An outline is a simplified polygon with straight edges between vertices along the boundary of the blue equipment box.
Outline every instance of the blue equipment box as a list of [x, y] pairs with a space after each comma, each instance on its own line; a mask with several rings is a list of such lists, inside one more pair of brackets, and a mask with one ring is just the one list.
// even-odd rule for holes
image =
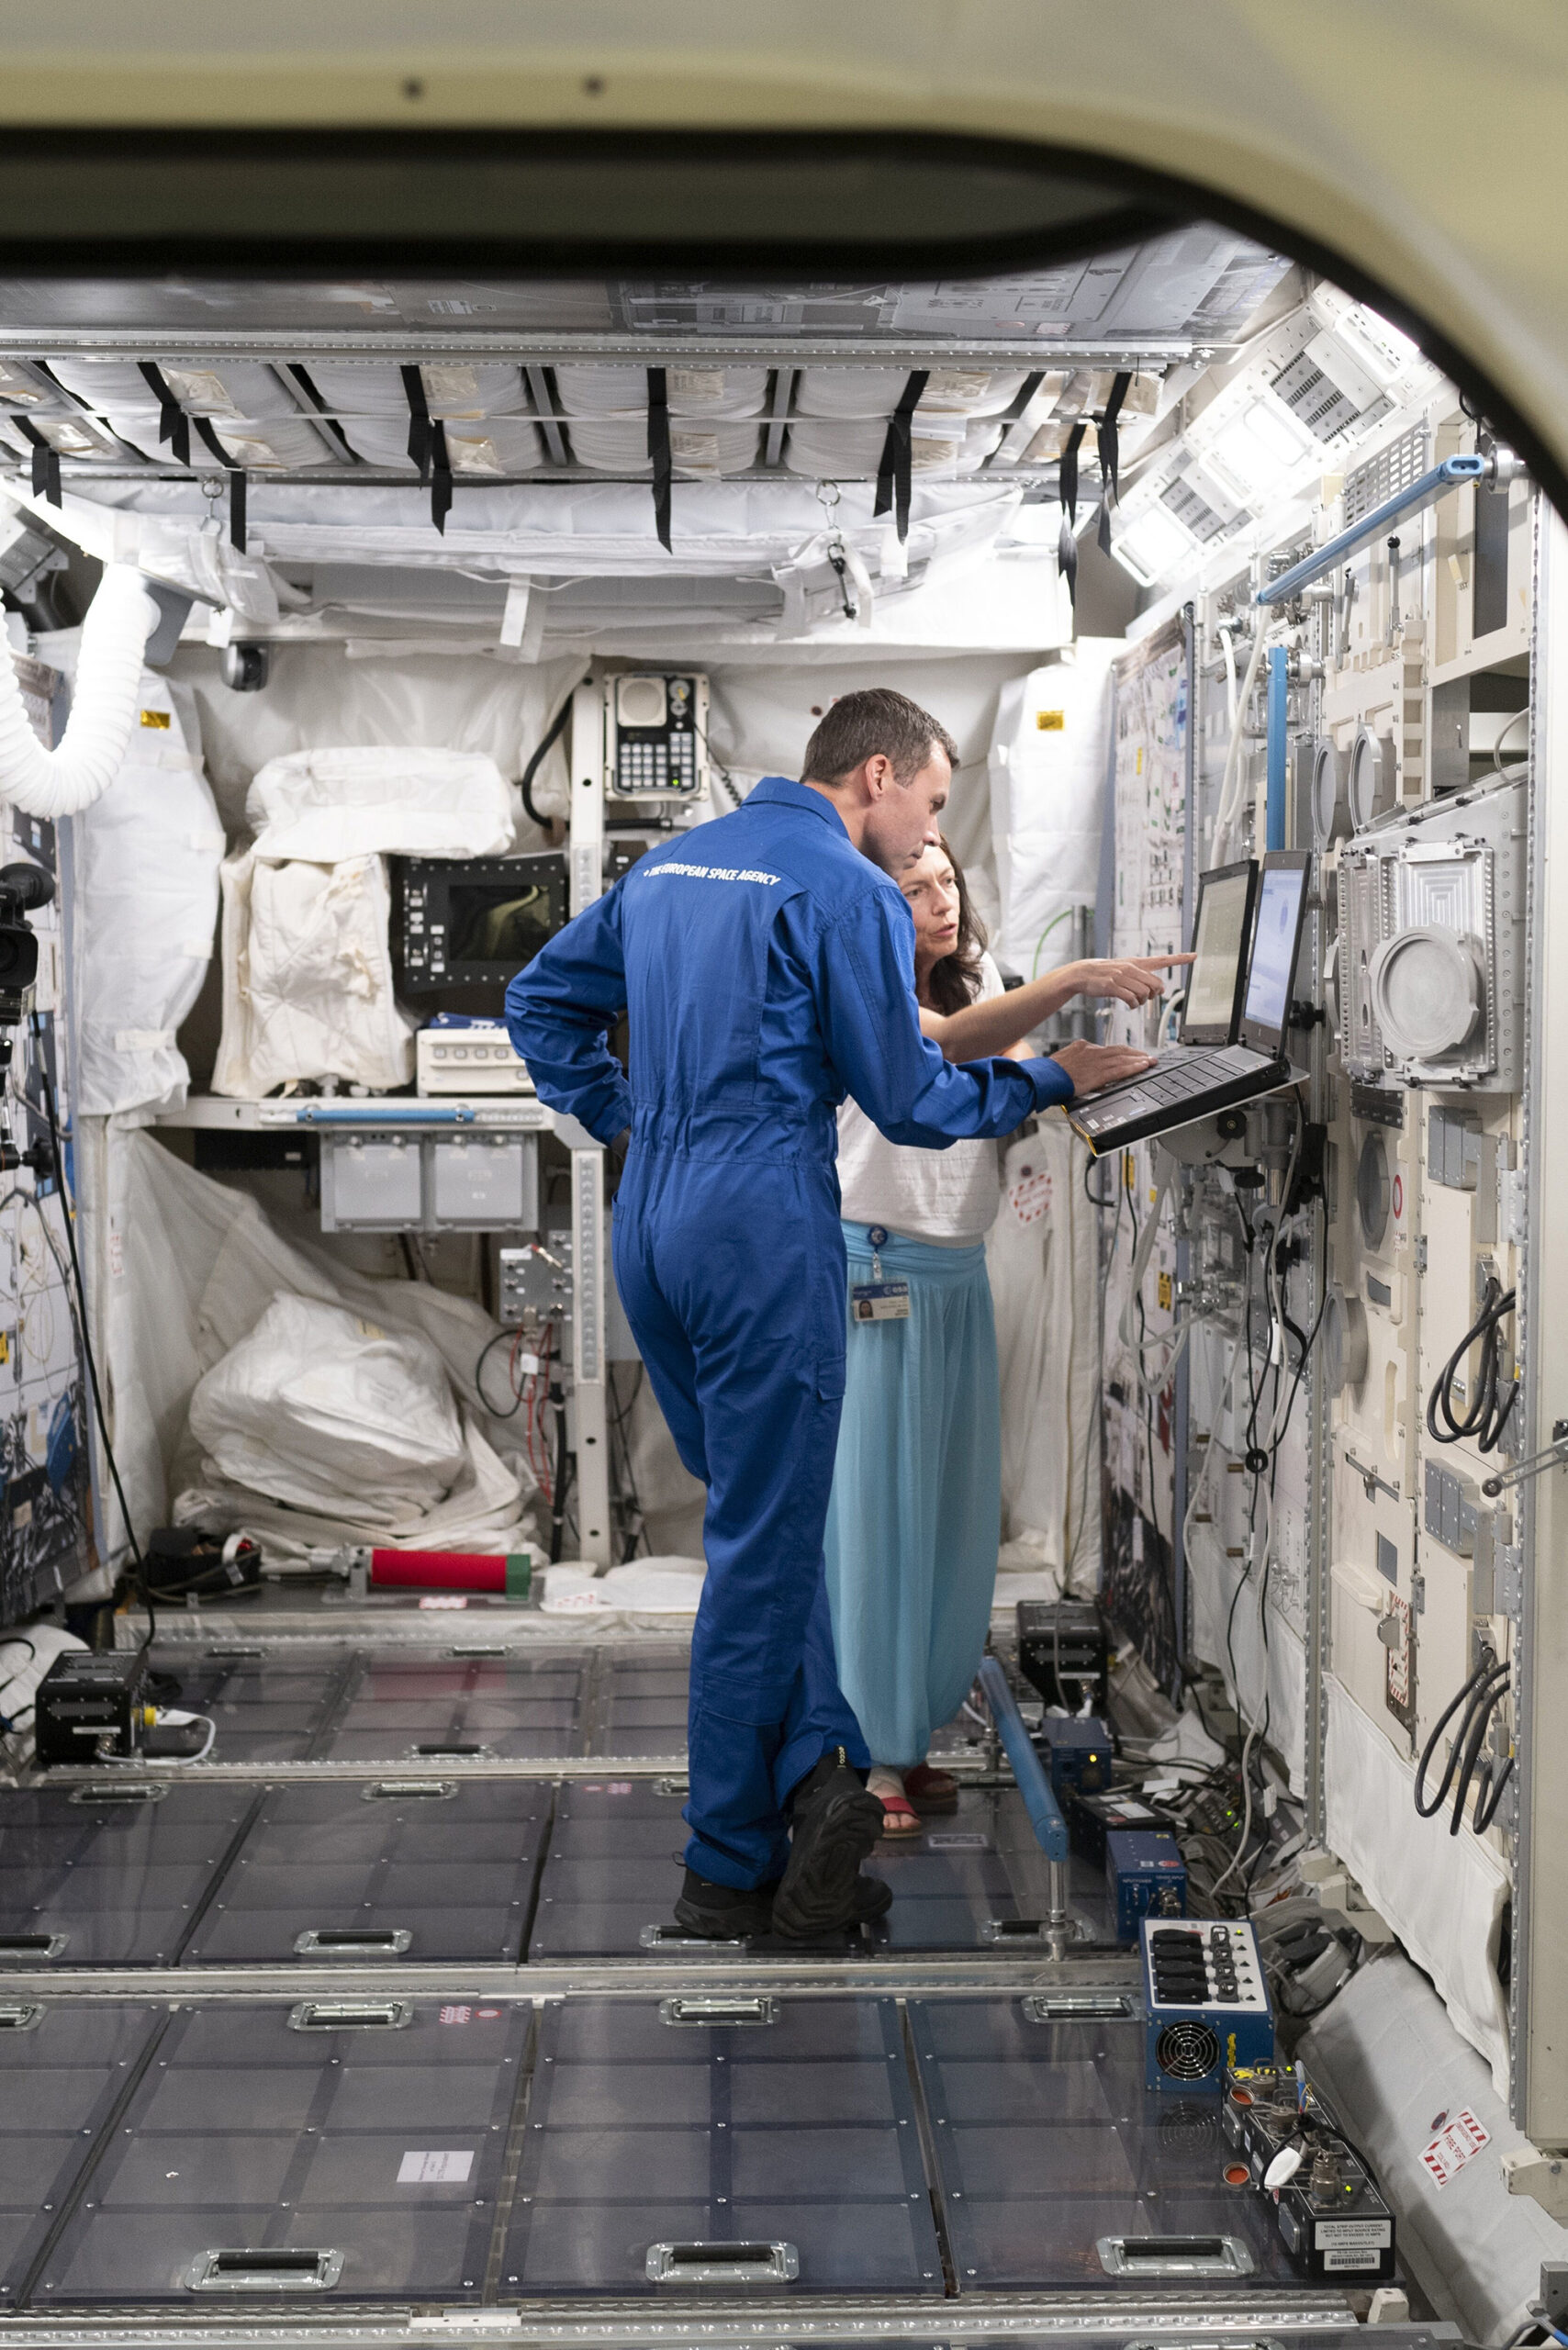
[[1183, 1918], [1186, 1910], [1187, 1880], [1185, 1866], [1175, 1836], [1168, 1830], [1108, 1829], [1105, 1836], [1106, 1881], [1118, 1942], [1129, 1945], [1137, 1941], [1140, 1922], [1146, 1916], [1159, 1919]]
[[1058, 1806], [1065, 1809], [1070, 1795], [1096, 1792], [1111, 1786], [1114, 1744], [1110, 1725], [1100, 1718], [1046, 1715], [1037, 1738], [1045, 1746], [1044, 1759]]
[[1274, 2049], [1274, 2018], [1255, 1930], [1250, 1921], [1193, 1920], [1182, 1922], [1146, 1917], [1140, 1926], [1146, 2010], [1146, 2086], [1152, 2090], [1185, 2096], [1223, 2093], [1227, 2069], [1271, 2064]]

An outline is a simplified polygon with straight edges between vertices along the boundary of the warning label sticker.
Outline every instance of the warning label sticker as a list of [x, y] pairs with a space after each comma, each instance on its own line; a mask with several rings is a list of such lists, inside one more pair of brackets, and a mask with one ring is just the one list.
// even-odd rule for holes
[[1422, 2152], [1421, 2160], [1439, 2188], [1443, 2187], [1490, 2142], [1490, 2133], [1468, 2107], [1445, 2121]]
[[1392, 2222], [1387, 2220], [1370, 2219], [1320, 2221], [1316, 2224], [1316, 2245], [1319, 2251], [1344, 2251], [1355, 2248], [1386, 2249], [1392, 2243]]
[[467, 2182], [475, 2157], [471, 2150], [406, 2152], [402, 2157], [398, 2174], [398, 2184], [458, 2184]]

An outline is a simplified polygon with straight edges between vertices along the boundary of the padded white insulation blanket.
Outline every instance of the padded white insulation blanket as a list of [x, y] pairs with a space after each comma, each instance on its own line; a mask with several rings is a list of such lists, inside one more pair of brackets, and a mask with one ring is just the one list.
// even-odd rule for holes
[[508, 1552], [528, 1537], [522, 1516], [533, 1486], [509, 1427], [483, 1410], [472, 1374], [480, 1350], [498, 1326], [476, 1304], [427, 1283], [373, 1280], [279, 1237], [252, 1199], [198, 1174], [149, 1136], [84, 1121], [80, 1181], [96, 1339], [106, 1371], [116, 1453], [130, 1509], [139, 1527], [176, 1521], [253, 1530], [285, 1556], [316, 1545], [349, 1542]]
[[332, 1076], [377, 1090], [405, 1085], [412, 1076], [414, 1023], [395, 1003], [391, 962], [389, 855], [473, 856], [506, 853], [514, 838], [514, 794], [491, 758], [480, 754], [398, 744], [310, 749], [270, 760], [253, 776], [245, 804], [253, 842], [223, 865], [223, 1027], [213, 1091], [238, 1097], [262, 1096], [284, 1082]]
[[[1527, 2143], [1509, 2120], [1506, 2102], [1483, 2059], [1458, 2035], [1452, 2007], [1448, 2011], [1423, 1975], [1402, 1955], [1393, 1952], [1366, 1963], [1305, 2036], [1299, 2053], [1312, 2078], [1320, 2082], [1363, 2148], [1395, 2207], [1400, 2258], [1429, 2295], [1439, 2315], [1458, 2322], [1466, 2341], [1501, 2347], [1527, 2322], [1527, 2305], [1538, 2292], [1541, 2261], [1568, 2259], [1568, 2232], [1532, 2201], [1507, 2193], [1498, 2157]], [[1466, 2113], [1486, 2137], [1462, 2165], [1423, 2159], [1439, 2132]], [[1474, 2145], [1478, 2132], [1466, 2124], [1464, 2137]]]

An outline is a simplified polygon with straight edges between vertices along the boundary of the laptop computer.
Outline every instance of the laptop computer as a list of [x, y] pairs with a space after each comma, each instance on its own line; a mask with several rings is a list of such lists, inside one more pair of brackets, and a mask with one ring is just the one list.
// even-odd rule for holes
[[1159, 1057], [1153, 1069], [1068, 1106], [1069, 1123], [1097, 1155], [1189, 1124], [1289, 1084], [1295, 1080], [1286, 1047], [1290, 1009], [1306, 905], [1311, 857], [1301, 852], [1269, 852], [1254, 888], [1252, 866], [1226, 867], [1203, 878], [1192, 971], [1176, 1048]]

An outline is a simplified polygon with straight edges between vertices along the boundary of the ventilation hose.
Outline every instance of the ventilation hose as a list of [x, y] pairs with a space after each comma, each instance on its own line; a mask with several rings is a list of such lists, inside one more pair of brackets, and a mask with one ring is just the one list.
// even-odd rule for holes
[[71, 716], [60, 747], [49, 752], [39, 744], [28, 717], [10, 657], [0, 661], [0, 799], [32, 816], [55, 818], [78, 812], [96, 801], [114, 781], [123, 764], [139, 697], [146, 643], [162, 617], [138, 569], [126, 565], [107, 566], [83, 624]]

